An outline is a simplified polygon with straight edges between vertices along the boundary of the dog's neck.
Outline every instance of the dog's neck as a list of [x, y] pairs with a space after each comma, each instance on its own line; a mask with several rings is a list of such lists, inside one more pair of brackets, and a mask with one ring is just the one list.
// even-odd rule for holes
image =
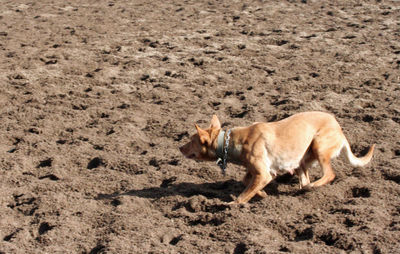
[[221, 158], [221, 160], [224, 156], [225, 138], [226, 131], [225, 133], [225, 131], [221, 129], [218, 135], [217, 140], [216, 154], [217, 158]]
[[233, 138], [232, 137], [233, 132], [234, 134], [234, 129], [226, 131], [226, 132], [221, 129], [218, 135], [217, 140], [216, 155], [217, 159], [223, 160], [225, 156], [226, 158], [226, 163], [229, 162], [236, 164], [241, 164], [240, 157], [240, 156], [242, 152], [242, 145], [240, 144], [236, 144]]

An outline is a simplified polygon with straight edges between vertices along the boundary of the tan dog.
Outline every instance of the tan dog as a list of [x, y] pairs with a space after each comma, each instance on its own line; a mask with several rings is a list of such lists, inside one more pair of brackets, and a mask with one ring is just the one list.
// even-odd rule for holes
[[[247, 203], [253, 196], [267, 197], [263, 189], [279, 171], [295, 173], [299, 176], [300, 188], [321, 186], [334, 180], [335, 174], [331, 166], [331, 159], [337, 157], [343, 149], [351, 165], [360, 167], [365, 165], [371, 160], [375, 145], [372, 146], [364, 157], [358, 158], [353, 155], [349, 144], [334, 116], [323, 112], [303, 112], [277, 122], [265, 123], [255, 123], [251, 126], [234, 128], [226, 132], [222, 130], [217, 116], [213, 116], [210, 127], [204, 130], [196, 125], [197, 133], [192, 136], [190, 142], [180, 147], [180, 151], [188, 158], [198, 160], [222, 160], [221, 167], [224, 171], [227, 161], [247, 167], [247, 172], [243, 180], [246, 188], [233, 203]], [[310, 184], [308, 169], [314, 162], [319, 162], [323, 172], [322, 178]]]

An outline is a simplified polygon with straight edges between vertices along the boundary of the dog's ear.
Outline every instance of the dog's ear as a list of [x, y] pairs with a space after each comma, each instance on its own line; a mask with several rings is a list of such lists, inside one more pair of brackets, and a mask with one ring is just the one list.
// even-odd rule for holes
[[215, 129], [221, 129], [221, 124], [217, 116], [215, 115], [213, 115], [210, 126], [210, 128]]
[[209, 144], [210, 142], [210, 137], [209, 133], [205, 130], [201, 129], [196, 123], [195, 126], [197, 130], [200, 140], [201, 144]]

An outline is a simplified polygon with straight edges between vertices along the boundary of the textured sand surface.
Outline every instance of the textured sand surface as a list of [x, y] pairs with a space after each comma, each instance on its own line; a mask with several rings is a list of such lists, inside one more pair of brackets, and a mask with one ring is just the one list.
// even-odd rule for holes
[[[301, 253], [398, 253], [400, 232], [400, 1], [354, 1], [350, 0], [320, 1], [305, 0], [277, 1], [191, 1], [127, 1], [63, 1], [59, 0], [27, 1], [1, 1], [0, 10], [0, 253]], [[320, 110], [335, 114], [356, 154], [361, 156], [372, 143], [378, 144], [372, 161], [366, 168], [354, 168], [339, 158], [332, 164], [338, 176], [332, 184], [307, 192], [298, 191], [298, 178], [282, 174], [264, 190], [270, 195], [262, 200], [255, 199], [246, 205], [230, 207], [225, 204], [244, 190], [240, 181], [246, 170], [229, 164], [225, 178], [214, 163], [199, 163], [183, 158], [178, 149], [195, 132], [194, 123], [206, 128], [212, 115], [217, 113], [225, 128], [248, 125], [255, 121], [276, 121], [295, 113], [310, 110]], [[322, 174], [317, 166], [311, 170], [313, 180]]]

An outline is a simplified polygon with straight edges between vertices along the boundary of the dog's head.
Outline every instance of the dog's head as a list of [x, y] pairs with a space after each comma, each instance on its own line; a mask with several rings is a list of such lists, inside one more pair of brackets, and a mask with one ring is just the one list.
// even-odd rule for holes
[[216, 150], [217, 142], [216, 140], [218, 135], [221, 128], [220, 122], [217, 116], [215, 114], [212, 118], [210, 126], [208, 129], [201, 129], [196, 123], [195, 125], [197, 132], [196, 134], [192, 135], [189, 142], [179, 148], [183, 155], [189, 159], [202, 160], [208, 161], [216, 159]]

